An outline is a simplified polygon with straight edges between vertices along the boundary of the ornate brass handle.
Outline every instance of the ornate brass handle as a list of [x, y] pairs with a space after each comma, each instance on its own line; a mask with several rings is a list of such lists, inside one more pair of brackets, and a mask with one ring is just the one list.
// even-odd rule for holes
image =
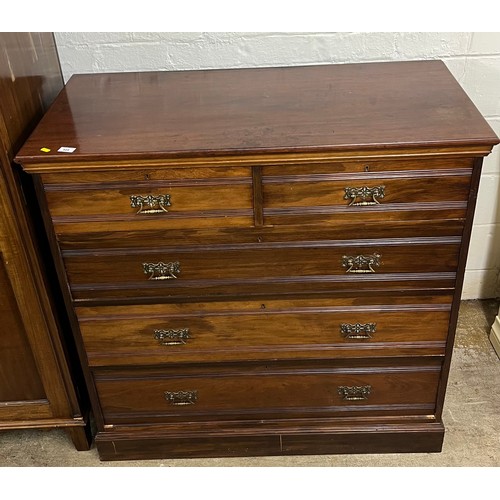
[[344, 199], [351, 200], [348, 206], [367, 206], [380, 204], [377, 198], [384, 198], [385, 194], [385, 186], [377, 186], [370, 188], [366, 186], [361, 187], [346, 187], [345, 192]]
[[367, 339], [372, 338], [372, 334], [374, 334], [376, 330], [376, 323], [368, 323], [364, 324], [356, 323], [354, 324], [340, 324], [340, 332], [343, 337], [347, 339]]
[[188, 328], [183, 328], [181, 329], [170, 329], [166, 330], [162, 329], [155, 329], [153, 336], [161, 345], [169, 346], [167, 345], [184, 345], [190, 337]]
[[139, 208], [136, 214], [155, 214], [159, 213], [168, 212], [167, 207], [171, 206], [170, 198], [171, 200], [170, 194], [163, 195], [149, 195], [145, 196], [137, 195], [130, 195], [131, 208]]
[[350, 401], [367, 400], [371, 392], [371, 388], [370, 384], [365, 386], [338, 386], [338, 392], [342, 397], [343, 400]]
[[166, 391], [164, 394], [165, 398], [171, 405], [175, 405], [179, 406], [184, 405], [190, 405], [195, 404], [198, 398], [198, 391], [194, 390], [189, 390], [187, 391]]
[[144, 274], [150, 274], [148, 280], [161, 280], [176, 279], [178, 274], [181, 272], [180, 263], [176, 261], [177, 262], [171, 262], [165, 263], [161, 262], [155, 263], [142, 263]]
[[377, 267], [381, 265], [380, 261], [381, 255], [375, 253], [370, 255], [344, 256], [342, 258], [342, 266], [347, 268], [345, 273], [373, 273], [376, 271], [372, 268], [375, 266]]

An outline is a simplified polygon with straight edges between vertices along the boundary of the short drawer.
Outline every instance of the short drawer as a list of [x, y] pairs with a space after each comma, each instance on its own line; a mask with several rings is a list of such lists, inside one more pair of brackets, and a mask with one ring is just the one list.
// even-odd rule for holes
[[209, 247], [178, 247], [67, 251], [63, 253], [67, 274], [74, 298], [125, 297], [194, 297], [244, 293], [293, 292], [302, 288], [315, 289], [319, 285], [331, 290], [354, 286], [358, 288], [385, 287], [391, 282], [397, 283], [427, 280], [454, 280], [460, 244], [460, 237], [434, 238], [307, 242], [280, 244], [216, 245]]
[[304, 359], [327, 357], [334, 359], [421, 355], [444, 355], [452, 296], [421, 297], [417, 296], [355, 299], [329, 299], [245, 302], [162, 304], [138, 306], [77, 307], [76, 311], [90, 366], [119, 366], [150, 365], [177, 362], [210, 362], [285, 359]]
[[233, 419], [324, 417], [353, 415], [401, 415], [430, 414], [434, 413], [440, 372], [440, 362], [428, 361], [424, 364], [405, 366], [351, 366], [337, 367], [331, 364], [319, 363], [308, 365], [284, 366], [264, 365], [233, 368], [221, 366], [215, 366], [198, 369], [145, 370], [130, 372], [95, 372], [94, 377], [101, 406], [106, 424], [156, 422], [192, 420]]
[[121, 231], [167, 229], [198, 227], [220, 227], [253, 225], [252, 194], [252, 178], [250, 168], [235, 168], [214, 169], [192, 168], [117, 172], [62, 175], [49, 174], [42, 176], [48, 207], [57, 232]]
[[348, 224], [387, 221], [410, 221], [460, 218], [464, 216], [468, 198], [472, 169], [471, 160], [406, 160], [378, 162], [363, 162], [287, 168], [263, 167], [264, 223], [269, 224], [327, 223]]

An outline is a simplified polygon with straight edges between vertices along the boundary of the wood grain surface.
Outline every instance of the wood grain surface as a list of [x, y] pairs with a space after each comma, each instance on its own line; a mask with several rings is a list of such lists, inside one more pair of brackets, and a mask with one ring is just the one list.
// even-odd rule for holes
[[[272, 359], [314, 359], [325, 355], [333, 358], [417, 355], [438, 355], [443, 353], [447, 334], [451, 306], [450, 297], [405, 297], [403, 301], [396, 297], [374, 300], [319, 299], [313, 300], [241, 302], [194, 304], [172, 304], [119, 307], [77, 308], [81, 331], [90, 366], [134, 366], [186, 362], [212, 362]], [[373, 332], [363, 338], [359, 335], [346, 335], [341, 325], [350, 325], [352, 330], [355, 324], [373, 325]], [[155, 338], [155, 330], [187, 331], [185, 338], [179, 342], [179, 337], [167, 339]]]
[[[406, 62], [196, 71], [101, 74], [73, 76], [58, 101], [20, 152], [18, 159], [24, 163], [36, 161], [68, 161], [95, 160], [105, 158], [143, 158], [277, 152], [314, 152], [318, 151], [402, 148], [415, 145], [436, 147], [495, 144], [498, 139], [443, 63], [439, 61]], [[61, 146], [77, 148], [74, 153], [57, 153]], [[44, 147], [52, 151], [44, 154], [39, 149]]]
[[[440, 419], [482, 158], [499, 140], [441, 61], [409, 62], [252, 69], [86, 75], [74, 76], [16, 159], [33, 175], [75, 336], [87, 371], [98, 428], [97, 445], [102, 459], [348, 452], [440, 451], [445, 430]], [[168, 212], [143, 214], [130, 204], [130, 195], [172, 195]], [[143, 265], [178, 262], [179, 269], [167, 279], [155, 280]], [[339, 386], [370, 387], [369, 398], [352, 401], [341, 398]], [[367, 338], [344, 336], [345, 325], [377, 325]], [[369, 272], [351, 273], [350, 262], [361, 256], [376, 259]], [[384, 191], [382, 196], [349, 199], [351, 188]], [[73, 153], [57, 152], [62, 145], [76, 148]], [[184, 339], [179, 343], [164, 342], [165, 336]]]
[[[268, 365], [221, 371], [215, 366], [207, 365], [199, 369], [197, 373], [185, 372], [178, 367], [175, 373], [156, 375], [139, 371], [130, 372], [128, 376], [122, 377], [111, 372], [95, 372], [96, 383], [106, 422], [111, 423], [157, 422], [185, 419], [210, 419], [255, 418], [275, 416], [282, 418], [321, 417], [359, 412], [363, 414], [393, 412], [404, 415], [433, 413], [440, 371], [439, 363], [420, 366], [378, 367], [339, 367], [295, 366], [289, 371]], [[177, 405], [168, 403], [163, 394], [167, 392], [197, 391], [197, 400], [194, 404]], [[353, 401], [345, 399], [338, 390], [341, 386], [354, 387], [370, 386], [370, 393], [367, 398]]]
[[22, 33], [0, 33], [0, 167], [0, 429], [51, 427], [65, 427], [73, 429], [72, 438], [77, 449], [88, 449], [90, 436], [85, 431], [87, 408], [84, 383], [79, 379], [78, 359], [68, 356], [72, 345], [69, 331], [65, 340], [60, 318], [63, 311], [55, 307], [54, 290], [49, 285], [45, 267], [50, 268], [50, 256], [44, 255], [42, 243], [37, 237], [33, 215], [38, 212], [36, 198], [30, 196], [29, 184], [20, 174], [20, 167], [13, 163], [13, 158], [36, 124], [63, 86], [63, 82], [53, 35], [49, 33], [26, 32]]

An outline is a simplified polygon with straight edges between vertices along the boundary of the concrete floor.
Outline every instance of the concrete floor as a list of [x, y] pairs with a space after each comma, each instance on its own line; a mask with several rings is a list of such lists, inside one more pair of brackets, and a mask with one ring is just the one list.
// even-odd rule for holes
[[451, 466], [455, 467], [500, 466], [500, 361], [487, 338], [498, 308], [498, 302], [493, 300], [462, 302], [443, 418], [446, 428], [443, 452], [434, 454], [329, 455], [320, 456], [264, 457], [205, 459], [159, 460], [114, 462], [100, 462], [95, 447], [87, 452], [77, 452], [63, 430], [42, 431], [38, 430], [0, 432], [0, 467], [28, 466], [35, 467], [202, 467], [340, 467], [372, 466], [395, 467], [436, 467]]

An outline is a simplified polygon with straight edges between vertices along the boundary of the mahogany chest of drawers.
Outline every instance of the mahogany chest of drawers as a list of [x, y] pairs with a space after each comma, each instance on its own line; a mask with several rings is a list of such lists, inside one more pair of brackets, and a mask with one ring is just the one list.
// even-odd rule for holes
[[382, 452], [439, 452], [445, 431], [441, 418], [482, 159], [499, 140], [441, 61], [255, 69], [82, 75], [73, 77], [16, 158], [33, 176], [92, 399], [98, 430], [96, 442], [102, 460], [134, 458]]

